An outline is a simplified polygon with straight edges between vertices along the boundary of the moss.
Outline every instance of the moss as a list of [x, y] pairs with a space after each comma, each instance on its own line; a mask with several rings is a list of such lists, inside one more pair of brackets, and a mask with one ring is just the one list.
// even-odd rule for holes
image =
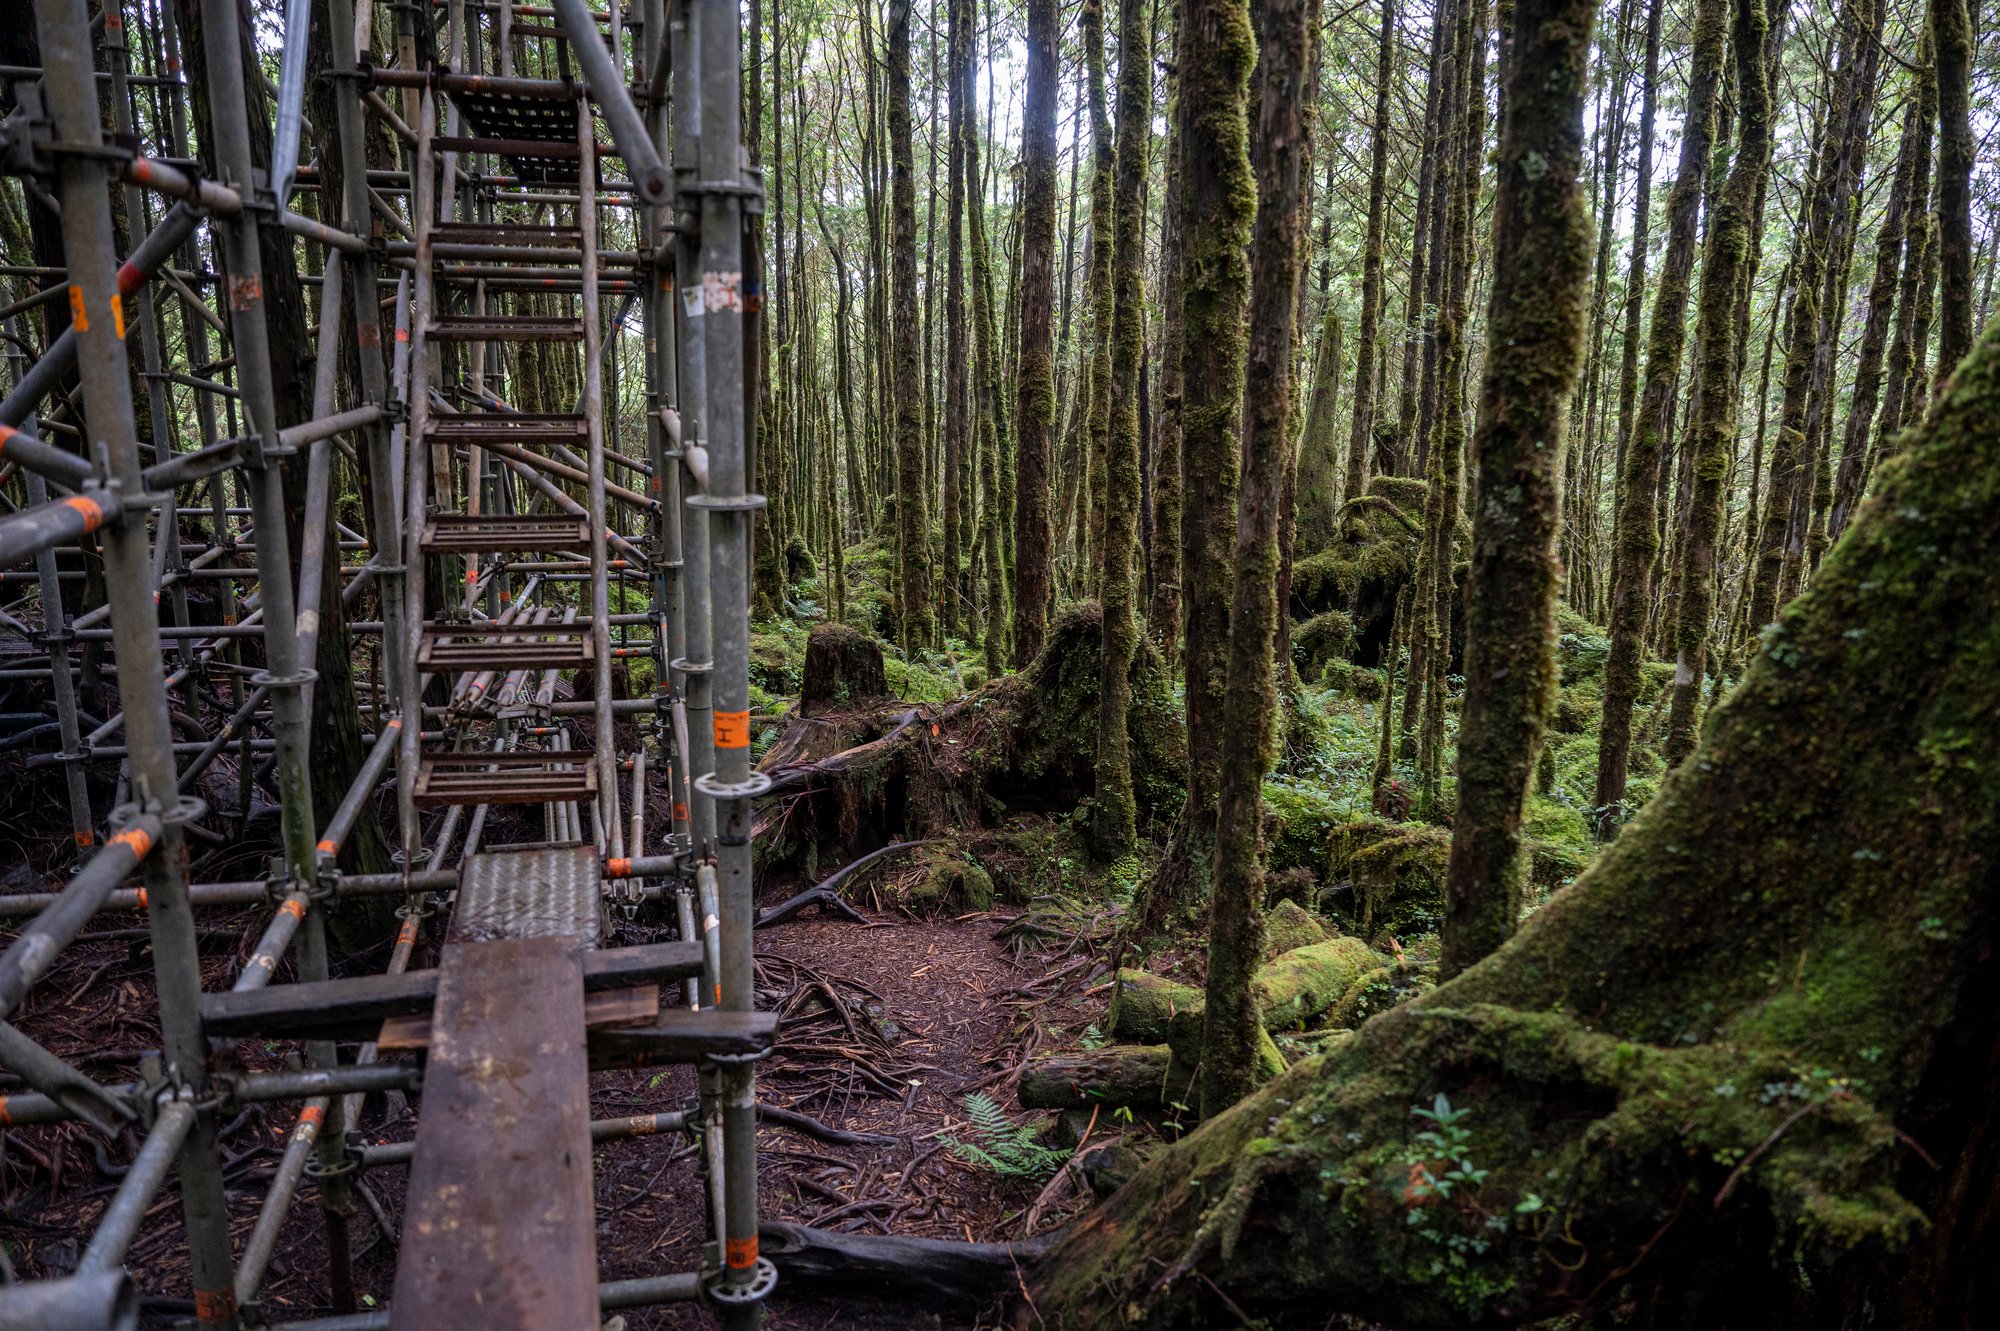
[[1341, 812], [1324, 787], [1316, 783], [1271, 780], [1264, 783], [1264, 836], [1268, 869], [1275, 874], [1303, 868], [1323, 878], [1328, 868], [1328, 837], [1341, 818]]
[[1427, 823], [1393, 823], [1371, 818], [1348, 821], [1333, 828], [1329, 843], [1329, 874], [1346, 878], [1350, 891], [1334, 894], [1330, 904], [1346, 925], [1365, 937], [1384, 931], [1402, 937], [1434, 931], [1442, 907], [1443, 887], [1450, 845], [1450, 832]]
[[1345, 660], [1354, 648], [1355, 628], [1353, 617], [1345, 611], [1330, 610], [1321, 613], [1294, 628], [1292, 635], [1293, 654], [1300, 676], [1309, 679], [1319, 678], [1331, 662]]
[[806, 645], [801, 673], [801, 711], [808, 714], [860, 700], [883, 697], [888, 691], [881, 645], [869, 636], [845, 625], [823, 624], [813, 628]]
[[1341, 998], [1359, 975], [1380, 967], [1383, 959], [1358, 938], [1336, 937], [1319, 943], [1287, 951], [1255, 972], [1251, 985], [1253, 997], [1268, 1029], [1301, 1028]]
[[983, 911], [991, 908], [995, 899], [994, 884], [989, 874], [972, 856], [948, 844], [930, 844], [917, 851], [914, 874], [907, 874], [898, 882], [897, 899], [905, 908], [921, 913], [961, 910]]
[[781, 619], [757, 620], [750, 635], [750, 677], [753, 684], [771, 695], [792, 695], [799, 691], [805, 658], [807, 632], [804, 626]]
[[1358, 666], [1349, 660], [1329, 660], [1320, 673], [1319, 679], [1322, 687], [1340, 694], [1369, 702], [1379, 702], [1387, 693], [1387, 680], [1385, 671]]
[[1265, 914], [1266, 945], [1265, 956], [1268, 961], [1297, 948], [1305, 947], [1325, 941], [1328, 936], [1323, 925], [1295, 901], [1282, 899]]

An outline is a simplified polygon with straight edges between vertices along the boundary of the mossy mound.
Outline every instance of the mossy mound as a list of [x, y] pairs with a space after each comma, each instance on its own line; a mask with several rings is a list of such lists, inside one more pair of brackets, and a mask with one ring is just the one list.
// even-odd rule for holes
[[1387, 678], [1383, 670], [1361, 666], [1347, 660], [1335, 659], [1327, 662], [1318, 677], [1321, 687], [1342, 695], [1368, 702], [1380, 702], [1387, 690]]
[[1347, 881], [1350, 891], [1332, 893], [1329, 905], [1346, 926], [1366, 938], [1385, 932], [1401, 937], [1435, 931], [1440, 917], [1450, 841], [1450, 831], [1425, 823], [1396, 823], [1372, 818], [1347, 821], [1332, 829], [1329, 844], [1329, 875]]
[[883, 697], [889, 692], [880, 643], [863, 633], [845, 625], [826, 623], [813, 628], [807, 641], [801, 673], [801, 712], [810, 716], [856, 701]]
[[[1099, 692], [1101, 616], [1095, 602], [1072, 604], [1054, 620], [1040, 655], [1023, 672], [988, 684], [979, 697], [994, 714], [1009, 713], [1018, 721], [1006, 736], [1006, 772], [994, 792], [1014, 807], [1065, 810], [1084, 804], [1095, 786], [1095, 731]], [[1185, 797], [1187, 758], [1182, 716], [1171, 695], [1170, 682], [1156, 651], [1142, 638], [1130, 671], [1132, 698], [1127, 717], [1135, 803], [1142, 818], [1163, 821], [1177, 813]]]
[[981, 911], [991, 909], [995, 900], [994, 884], [989, 874], [971, 855], [949, 844], [932, 844], [915, 851], [912, 870], [898, 877], [894, 888], [897, 905], [916, 913], [941, 913], [947, 911]]
[[1332, 662], [1346, 660], [1352, 652], [1355, 640], [1355, 625], [1352, 615], [1342, 610], [1329, 610], [1314, 616], [1295, 628], [1292, 634], [1293, 654], [1300, 677], [1307, 679], [1318, 679]]
[[750, 654], [749, 671], [751, 686], [774, 698], [796, 695], [800, 690], [806, 654], [807, 634], [805, 627], [781, 617], [755, 621], [749, 640]]
[[1322, 923], [1294, 900], [1285, 899], [1278, 902], [1267, 911], [1265, 917], [1266, 939], [1265, 958], [1270, 960], [1295, 949], [1309, 946], [1325, 941], [1328, 935]]

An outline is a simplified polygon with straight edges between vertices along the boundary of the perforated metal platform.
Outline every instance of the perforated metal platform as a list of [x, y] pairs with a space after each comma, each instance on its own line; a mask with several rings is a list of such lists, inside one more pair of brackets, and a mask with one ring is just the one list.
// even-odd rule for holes
[[593, 948], [600, 938], [599, 901], [600, 866], [593, 847], [580, 843], [561, 846], [506, 847], [483, 851], [465, 860], [447, 939], [448, 944], [504, 939], [570, 936]]

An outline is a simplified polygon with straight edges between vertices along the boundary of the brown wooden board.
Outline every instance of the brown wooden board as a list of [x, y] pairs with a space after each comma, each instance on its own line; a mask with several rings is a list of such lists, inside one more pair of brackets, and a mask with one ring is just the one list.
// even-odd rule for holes
[[574, 938], [539, 937], [448, 945], [444, 951], [390, 1315], [390, 1331], [597, 1331], [599, 1324], [589, 1123], [582, 952]]
[[[660, 1013], [658, 985], [645, 985], [616, 990], [587, 993], [584, 1004], [585, 1025], [588, 1030], [609, 1029], [649, 1023]], [[412, 1014], [392, 1018], [384, 1022], [376, 1041], [378, 1052], [405, 1051], [428, 1048], [432, 1037], [433, 1019], [430, 1014]]]
[[[370, 1039], [387, 1018], [429, 1012], [437, 994], [438, 970], [422, 969], [403, 973], [276, 985], [239, 992], [204, 993], [200, 1004], [206, 1034], [214, 1038], [297, 1038]], [[643, 982], [662, 983], [700, 974], [703, 948], [697, 943], [668, 942], [586, 952], [583, 972], [586, 991], [626, 987]]]

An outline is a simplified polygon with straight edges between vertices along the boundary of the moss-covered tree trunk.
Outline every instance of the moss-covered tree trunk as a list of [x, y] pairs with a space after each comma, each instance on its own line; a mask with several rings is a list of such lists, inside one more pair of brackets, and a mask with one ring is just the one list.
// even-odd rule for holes
[[916, 223], [911, 113], [911, 53], [909, 0], [890, 0], [888, 11], [886, 120], [890, 159], [891, 273], [888, 315], [891, 334], [890, 368], [899, 538], [899, 629], [906, 655], [931, 646], [937, 633], [929, 553], [928, 516], [924, 470], [923, 385], [918, 322]]
[[1187, 796], [1165, 867], [1150, 880], [1138, 914], [1155, 919], [1205, 899], [1213, 865], [1230, 615], [1230, 553], [1236, 515], [1249, 279], [1248, 246], [1258, 191], [1248, 158], [1247, 86], [1257, 53], [1246, 0], [1181, 0], [1178, 45], [1203, 57], [1180, 60], [1176, 122], [1181, 145], [1182, 473], [1184, 480], [1180, 561], [1183, 588], [1185, 701], [1189, 754]]
[[1309, 70], [1309, 0], [1262, 0], [1252, 271], [1242, 476], [1235, 534], [1216, 842], [1201, 1055], [1200, 1110], [1211, 1118], [1241, 1098], [1252, 1086], [1264, 1027], [1249, 984], [1263, 953], [1262, 787], [1273, 753], [1278, 690], [1272, 652], [1276, 632], [1279, 510], [1290, 441], [1292, 343], [1304, 224], [1303, 193], [1308, 162], [1303, 140]]
[[1371, 131], [1369, 194], [1363, 257], [1362, 306], [1359, 315], [1351, 421], [1341, 497], [1345, 502], [1363, 494], [1369, 468], [1368, 453], [1374, 431], [1378, 378], [1378, 338], [1383, 299], [1383, 253], [1388, 167], [1390, 102], [1394, 69], [1396, 25], [1394, 0], [1383, 0], [1377, 64], [1374, 115]]
[[1970, 17], [1977, 0], [1929, 0], [1929, 21], [1937, 78], [1938, 156], [1937, 254], [1939, 266], [1937, 379], [1941, 382], [1951, 374], [1970, 347], [1973, 338], [1971, 178], [1976, 153], [1971, 126], [1973, 31]]
[[[1621, 821], [1630, 755], [1632, 714], [1640, 679], [1653, 578], [1660, 547], [1658, 504], [1665, 441], [1670, 430], [1680, 378], [1702, 190], [1713, 138], [1726, 41], [1727, 0], [1700, 0], [1694, 16], [1688, 92], [1676, 178], [1667, 197], [1667, 241], [1655, 294], [1642, 396], [1625, 445], [1617, 497], [1616, 544], [1594, 803], [1600, 835], [1611, 836]], [[1642, 143], [1652, 137], [1642, 126]]]
[[1115, 317], [1115, 296], [1112, 273], [1115, 261], [1116, 211], [1116, 147], [1108, 108], [1107, 71], [1104, 41], [1104, 0], [1083, 0], [1079, 22], [1087, 86], [1086, 98], [1092, 138], [1089, 226], [1090, 243], [1086, 298], [1089, 315], [1089, 339], [1084, 357], [1086, 386], [1083, 432], [1088, 522], [1087, 539], [1083, 544], [1087, 587], [1092, 594], [1099, 592], [1103, 570], [1108, 498], [1107, 452], [1111, 427], [1111, 362]]
[[1310, 382], [1305, 395], [1306, 409], [1299, 424], [1293, 455], [1292, 540], [1312, 554], [1329, 547], [1335, 539], [1343, 473], [1337, 419], [1343, 331], [1337, 304], [1330, 299], [1323, 301], [1323, 315], [1313, 351]]
[[943, 374], [944, 413], [940, 425], [942, 464], [940, 480], [941, 560], [939, 572], [940, 632], [945, 638], [959, 636], [959, 612], [966, 599], [963, 578], [966, 551], [961, 541], [964, 461], [973, 436], [965, 276], [965, 231], [968, 119], [971, 108], [971, 16], [967, 0], [948, 0], [946, 54], [947, 186], [944, 218], [946, 263], [943, 309], [945, 328]]
[[1010, 619], [1008, 592], [1012, 565], [1003, 532], [1007, 514], [1006, 459], [1012, 446], [999, 352], [992, 254], [986, 226], [985, 190], [980, 165], [978, 119], [972, 103], [973, 80], [965, 80], [967, 134], [965, 152], [969, 199], [968, 226], [972, 297], [973, 341], [976, 357], [974, 384], [977, 409], [978, 485], [982, 497], [976, 538], [984, 567], [985, 598], [981, 637], [988, 677], [1000, 674], [1006, 661]]
[[1739, 0], [1734, 38], [1738, 135], [1734, 162], [1709, 224], [1698, 318], [1699, 361], [1696, 397], [1688, 447], [1692, 457], [1692, 485], [1676, 568], [1678, 620], [1675, 629], [1676, 668], [1663, 751], [1675, 762], [1692, 749], [1706, 669], [1718, 539], [1736, 444], [1738, 377], [1736, 320], [1747, 316], [1747, 303], [1739, 298], [1749, 256], [1754, 213], [1771, 151], [1770, 94], [1764, 62], [1767, 22], [1762, 0]]
[[1125, 722], [1130, 700], [1129, 674], [1139, 630], [1134, 559], [1140, 503], [1139, 479], [1144, 225], [1144, 192], [1151, 138], [1151, 10], [1144, 0], [1120, 0], [1113, 255], [1110, 283], [1113, 299], [1107, 385], [1108, 426], [1105, 449], [1105, 514], [1099, 578], [1103, 662], [1096, 742], [1095, 795], [1091, 824], [1091, 851], [1101, 861], [1110, 862], [1131, 853], [1137, 824]]
[[[1178, 654], [1182, 613], [1181, 525], [1185, 484], [1182, 472], [1182, 365], [1183, 343], [1181, 169], [1179, 135], [1168, 133], [1163, 187], [1159, 274], [1158, 399], [1152, 472], [1149, 635], [1170, 666]], [[1177, 119], [1179, 76], [1177, 64], [1169, 64], [1167, 76], [1169, 126]]]
[[1059, 22], [1056, 0], [1026, 0], [1027, 54], [1021, 154], [1021, 215], [1020, 338], [1016, 374], [1016, 416], [1019, 439], [1015, 473], [1015, 522], [1016, 574], [1013, 664], [1022, 669], [1039, 653], [1044, 639], [1051, 597], [1050, 472], [1055, 424], [1054, 354], [1055, 126], [1057, 81], [1056, 50]]
[[1936, 116], [1937, 86], [1935, 64], [1930, 58], [1930, 43], [1927, 28], [1917, 53], [1912, 112], [1920, 122], [1915, 163], [1909, 195], [1911, 216], [1897, 295], [1895, 326], [1888, 353], [1880, 423], [1874, 435], [1869, 462], [1870, 470], [1893, 451], [1902, 432], [1922, 356], [1918, 312], [1927, 289], [1926, 276], [1935, 248], [1935, 222], [1930, 210], [1932, 155], [1932, 129]]
[[1702, 746], [1599, 859], [1493, 956], [1431, 993], [1375, 1018], [1335, 1052], [1312, 1058], [1155, 1158], [1029, 1273], [1027, 1289], [1047, 1326], [1319, 1325], [1329, 1311], [1402, 1328], [1531, 1323], [1552, 1317], [1722, 1328], [1865, 1325], [1916, 1331], [1992, 1324], [2000, 1314], [1990, 1223], [2000, 1203], [2000, 760], [2000, 433], [2000, 339], [1988, 337], [1904, 456], [1884, 465], [1875, 495], [1716, 715]]
[[1509, 46], [1493, 220], [1494, 277], [1479, 429], [1474, 448], [1479, 480], [1466, 599], [1465, 689], [1459, 730], [1458, 789], [1441, 934], [1440, 975], [1451, 976], [1491, 952], [1512, 933], [1520, 905], [1521, 814], [1556, 687], [1554, 611], [1562, 576], [1556, 552], [1569, 401], [1580, 365], [1590, 258], [1587, 207], [1580, 182], [1583, 140], [1581, 113], [1595, 7], [1593, 0], [1518, 0]]
[[1875, 413], [1881, 396], [1883, 363], [1891, 332], [1899, 272], [1910, 228], [1909, 217], [1920, 142], [1927, 153], [1930, 127], [1921, 117], [1920, 98], [1912, 96], [1906, 104], [1893, 175], [1875, 242], [1875, 253], [1866, 305], [1866, 319], [1860, 342], [1829, 523], [1829, 539], [1837, 539], [1850, 520], [1867, 478]]

